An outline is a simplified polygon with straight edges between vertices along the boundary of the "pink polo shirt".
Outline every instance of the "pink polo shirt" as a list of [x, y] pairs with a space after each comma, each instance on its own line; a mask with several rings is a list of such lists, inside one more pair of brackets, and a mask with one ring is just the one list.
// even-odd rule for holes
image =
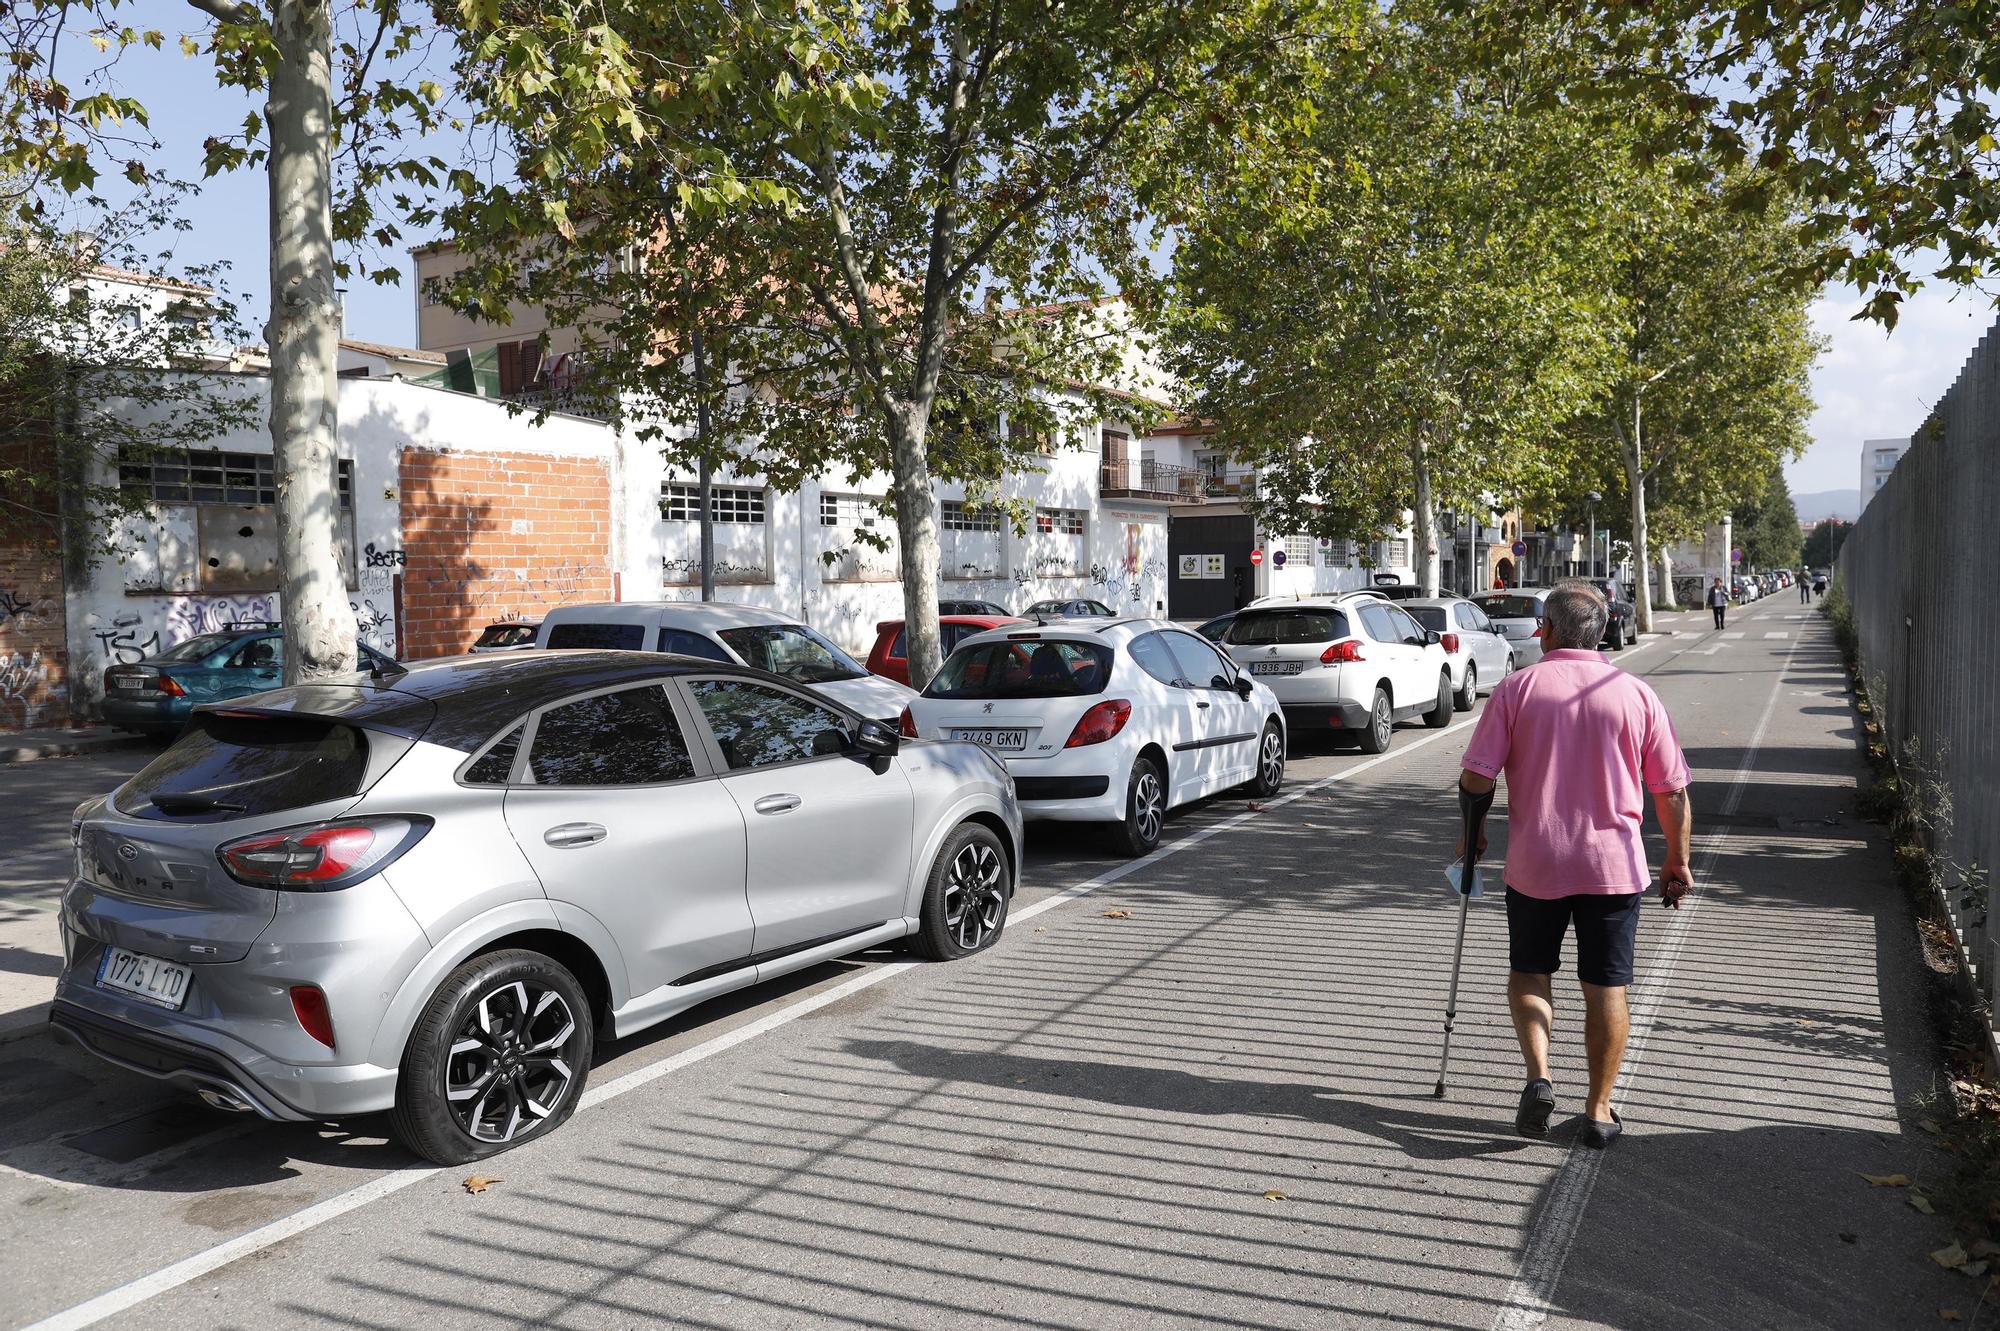
[[1620, 894], [1646, 891], [1652, 881], [1642, 838], [1646, 791], [1662, 794], [1690, 783], [1688, 767], [1664, 706], [1648, 684], [1591, 650], [1560, 649], [1547, 652], [1540, 662], [1503, 680], [1494, 690], [1463, 759], [1463, 767], [1497, 781], [1505, 774], [1509, 812], [1505, 880], [1518, 892], [1543, 899], [1578, 894]]

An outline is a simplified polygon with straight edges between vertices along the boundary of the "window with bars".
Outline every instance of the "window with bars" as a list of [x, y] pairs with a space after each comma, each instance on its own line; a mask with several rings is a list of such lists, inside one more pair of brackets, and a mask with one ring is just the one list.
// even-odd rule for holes
[[1342, 569], [1350, 567], [1353, 561], [1351, 543], [1345, 540], [1331, 540], [1322, 543], [1320, 549], [1322, 567]]
[[969, 508], [963, 501], [947, 500], [940, 502], [940, 529], [949, 532], [965, 532], [998, 533], [1001, 529], [999, 513], [993, 511]]
[[878, 527], [894, 528], [893, 520], [879, 507], [879, 497], [864, 495], [823, 493], [820, 498], [820, 521], [822, 526], [874, 529]]
[[[713, 523], [762, 524], [766, 522], [766, 493], [765, 488], [711, 485], [710, 514]], [[698, 521], [700, 516], [699, 485], [664, 481], [661, 494], [661, 514], [668, 521]]]
[[[120, 486], [123, 493], [167, 504], [197, 504], [257, 505], [275, 503], [275, 460], [272, 454], [190, 449], [144, 449], [128, 447], [122, 451], [119, 466]], [[345, 458], [336, 462], [336, 484], [339, 506], [344, 512], [353, 508], [353, 462]]]
[[1082, 537], [1085, 531], [1086, 513], [1080, 510], [1036, 508], [1036, 528], [1039, 533]]
[[1087, 515], [1081, 510], [1046, 508], [1036, 508], [1032, 572], [1038, 577], [1079, 577], [1084, 575], [1089, 565], [1085, 535]]

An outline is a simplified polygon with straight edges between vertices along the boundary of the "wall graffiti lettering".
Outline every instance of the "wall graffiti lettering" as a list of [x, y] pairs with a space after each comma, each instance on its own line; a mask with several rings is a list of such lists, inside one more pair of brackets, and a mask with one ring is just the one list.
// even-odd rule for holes
[[0, 654], [0, 700], [24, 703], [30, 694], [41, 687], [46, 674], [41, 651], [38, 649], [28, 653], [16, 652]]
[[94, 627], [91, 631], [98, 644], [98, 651], [110, 663], [125, 665], [137, 664], [162, 649], [159, 631], [155, 630], [141, 635], [142, 619], [136, 612], [124, 612], [114, 617], [110, 628]]
[[33, 602], [22, 598], [9, 589], [0, 589], [0, 624], [4, 624], [9, 618], [20, 619], [34, 613]]
[[[701, 569], [701, 560], [697, 557], [680, 557], [662, 556], [661, 563], [663, 574], [677, 574], [688, 579], [698, 577]], [[767, 576], [763, 568], [751, 565], [738, 564], [727, 560], [718, 560], [713, 567], [717, 576], [754, 575], [761, 578]]]
[[364, 562], [367, 568], [399, 568], [407, 566], [405, 552], [400, 549], [395, 549], [378, 551], [373, 544], [366, 544], [363, 549]]
[[365, 639], [371, 639], [371, 645], [380, 647], [381, 643], [372, 640], [391, 624], [392, 618], [389, 613], [376, 607], [371, 599], [364, 599], [359, 602], [350, 602], [350, 608], [355, 614], [359, 635]]

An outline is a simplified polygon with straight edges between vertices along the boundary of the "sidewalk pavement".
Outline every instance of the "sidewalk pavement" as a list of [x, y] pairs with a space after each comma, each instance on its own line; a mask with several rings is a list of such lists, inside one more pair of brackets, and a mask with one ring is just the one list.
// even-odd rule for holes
[[34, 728], [0, 733], [0, 763], [24, 762], [59, 756], [75, 756], [136, 748], [150, 743], [145, 737], [105, 726], [78, 728]]

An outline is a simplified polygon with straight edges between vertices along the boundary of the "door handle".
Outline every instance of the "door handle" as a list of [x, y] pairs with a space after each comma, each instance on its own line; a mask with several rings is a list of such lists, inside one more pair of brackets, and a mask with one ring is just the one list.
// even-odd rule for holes
[[1197, 700], [1197, 704], [1198, 709], [1209, 709], [1211, 706], [1211, 702], [1204, 700]]
[[568, 823], [549, 828], [544, 834], [544, 842], [555, 848], [576, 848], [601, 842], [607, 835], [606, 827], [592, 823]]
[[771, 815], [786, 813], [799, 808], [803, 800], [795, 794], [773, 794], [758, 798], [753, 806], [757, 813]]

